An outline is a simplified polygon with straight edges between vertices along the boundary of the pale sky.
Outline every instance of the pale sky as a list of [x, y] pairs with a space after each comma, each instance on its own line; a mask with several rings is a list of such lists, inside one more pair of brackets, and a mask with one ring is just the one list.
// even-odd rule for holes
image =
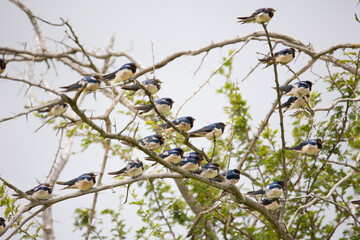
[[[269, 30], [288, 35], [307, 44], [311, 43], [317, 52], [338, 43], [359, 43], [360, 35], [360, 24], [354, 21], [354, 13], [360, 14], [360, 8], [355, 1], [338, 1], [334, 0], [306, 1], [234, 1], [189, 1], [148, 1], [144, 0], [126, 1], [73, 1], [69, 0], [55, 1], [23, 1], [36, 15], [51, 22], [58, 23], [60, 18], [68, 20], [86, 49], [102, 51], [108, 44], [111, 37], [115, 36], [114, 51], [127, 51], [145, 67], [150, 66], [153, 60], [152, 45], [156, 62], [178, 51], [187, 50], [195, 50], [211, 43], [249, 34], [262, 29], [261, 25], [253, 24], [238, 25], [235, 17], [249, 15], [257, 9], [263, 7], [271, 7], [277, 10], [268, 27]], [[0, 143], [2, 155], [0, 175], [20, 189], [27, 190], [37, 185], [37, 181], [44, 181], [50, 169], [58, 144], [59, 138], [53, 130], [46, 126], [34, 134], [34, 130], [41, 125], [41, 120], [30, 114], [27, 119], [23, 117], [0, 124]], [[230, 49], [239, 48], [240, 44], [213, 50], [209, 53], [198, 73], [193, 76], [204, 55], [182, 57], [156, 71], [156, 76], [164, 82], [157, 96], [174, 98], [175, 102], [172, 113], [209, 77], [212, 71], [220, 66], [223, 56], [227, 56]], [[180, 116], [190, 115], [196, 118], [195, 127], [200, 127], [210, 123], [228, 120], [221, 109], [226, 103], [225, 98], [215, 92], [224, 82], [224, 78], [217, 75], [180, 111]], [[0, 18], [3, 26], [0, 41], [0, 46], [21, 49], [26, 42], [28, 50], [35, 45], [34, 32], [27, 16], [9, 1], [2, 1], [0, 9]], [[272, 69], [263, 70], [259, 69], [244, 82], [240, 82], [240, 91], [250, 106], [254, 127], [258, 126], [277, 94], [269, 87], [274, 86]], [[78, 231], [73, 233], [73, 210], [78, 207], [91, 207], [92, 195], [72, 199], [53, 206], [53, 215], [57, 239], [80, 239], [82, 235]], [[79, 141], [75, 141], [73, 151], [77, 153], [72, 157], [60, 176], [61, 180], [71, 179], [89, 171], [99, 171], [103, 155], [101, 146], [93, 145], [83, 153]], [[0, 83], [1, 119], [22, 111], [29, 98], [25, 96], [26, 88], [21, 84], [2, 79]], [[257, 52], [267, 53], [267, 43], [251, 42], [234, 59], [234, 67], [233, 80], [241, 80], [257, 62]], [[56, 62], [57, 75], [52, 72], [44, 76], [54, 89], [75, 82], [82, 77], [77, 73]], [[121, 189], [115, 194], [110, 191], [100, 192], [99, 210], [109, 207], [117, 209], [119, 193], [124, 193], [125, 189]], [[46, 37], [60, 41], [65, 38], [64, 28], [59, 28], [40, 23]], [[30, 66], [11, 62], [6, 70], [8, 76], [23, 77], [24, 71]], [[102, 100], [88, 97], [83, 106], [98, 113], [104, 108]], [[294, 71], [300, 69], [309, 58], [302, 53], [297, 60], [289, 64]], [[321, 91], [322, 84], [312, 73], [306, 73], [300, 79], [315, 81], [314, 89]], [[124, 163], [117, 158], [111, 158], [105, 171], [117, 169]], [[279, 71], [280, 82], [284, 82], [292, 74], [282, 67]], [[135, 216], [137, 208], [126, 204], [127, 216]], [[35, 67], [41, 73], [46, 74], [46, 64], [36, 62]], [[318, 63], [313, 71], [320, 74], [325, 74], [325, 67]], [[200, 147], [210, 146], [209, 142], [194, 139], [194, 144]], [[50, 96], [36, 89], [40, 101], [46, 101]], [[114, 66], [114, 70], [127, 62], [124, 58], [119, 58]], [[129, 226], [138, 224], [139, 218], [135, 217], [129, 219]], [[114, 180], [106, 176], [103, 180], [104, 185]], [[291, 118], [287, 117], [285, 121], [286, 126], [291, 126]], [[56, 187], [54, 194], [65, 194]], [[272, 124], [278, 123], [278, 119], [275, 115], [272, 120]], [[275, 50], [280, 50], [285, 47], [279, 45]], [[1, 216], [4, 209], [0, 209]]]

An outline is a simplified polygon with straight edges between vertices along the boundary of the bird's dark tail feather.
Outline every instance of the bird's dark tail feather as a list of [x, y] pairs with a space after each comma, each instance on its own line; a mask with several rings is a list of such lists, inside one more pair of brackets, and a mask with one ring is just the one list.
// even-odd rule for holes
[[114, 172], [108, 172], [108, 175], [119, 175], [125, 172], [125, 170], [121, 169], [121, 170]]
[[[292, 90], [292, 86], [281, 86], [280, 85], [279, 90], [287, 92], [290, 92]], [[276, 87], [273, 88], [276, 89]]]
[[135, 85], [125, 85], [121, 87], [121, 89], [133, 91], [137, 91], [141, 88], [139, 86]]
[[194, 137], [202, 137], [196, 133], [188, 133], [189, 138]]
[[48, 107], [47, 109], [43, 109], [37, 110], [37, 112], [42, 113], [50, 112], [50, 110]]
[[301, 150], [301, 147], [297, 146], [293, 147], [286, 147], [285, 145], [285, 149], [288, 150]]
[[57, 181], [56, 184], [63, 185], [68, 185], [67, 182], [65, 182]]
[[116, 75], [116, 72], [118, 71], [114, 71], [114, 72], [107, 74], [102, 77], [102, 79], [107, 81], [110, 80], [114, 79]]
[[59, 87], [65, 89], [60, 92], [66, 92], [75, 91], [82, 87], [82, 85], [77, 83], [74, 84], [62, 87]]
[[133, 107], [135, 110], [146, 111], [150, 111], [152, 109], [152, 105], [150, 104], [148, 105], [135, 106]]
[[265, 194], [265, 192], [262, 188], [261, 190], [254, 191], [250, 191], [246, 193], [249, 195], [260, 195]]
[[247, 17], [237, 17], [238, 21], [238, 23], [242, 23], [242, 24], [253, 21], [255, 18]]

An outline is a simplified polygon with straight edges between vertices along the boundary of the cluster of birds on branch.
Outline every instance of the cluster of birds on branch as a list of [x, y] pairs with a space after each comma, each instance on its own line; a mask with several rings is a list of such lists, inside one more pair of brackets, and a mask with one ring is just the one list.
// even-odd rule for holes
[[[157, 78], [143, 80], [141, 88], [138, 84], [126, 84], [132, 80], [137, 68], [136, 64], [132, 63], [127, 63], [114, 72], [105, 75], [97, 74], [93, 74], [85, 77], [75, 83], [68, 86], [61, 87], [63, 92], [80, 91], [87, 93], [95, 92], [99, 87], [101, 82], [112, 81], [113, 86], [118, 83], [124, 83], [121, 88], [135, 93], [144, 88], [152, 95], [156, 93], [160, 90], [162, 82]], [[203, 154], [196, 152], [192, 152], [184, 153], [183, 149], [178, 147], [166, 151], [158, 155], [158, 157], [169, 163], [203, 177], [217, 181], [222, 181], [219, 176], [220, 170], [219, 164], [211, 161], [201, 165], [204, 159]], [[172, 124], [181, 131], [186, 132], [189, 138], [204, 137], [214, 141], [214, 149], [216, 140], [221, 137], [226, 126], [223, 122], [218, 122], [205, 126], [194, 131], [189, 132], [193, 127], [195, 118], [188, 116], [184, 116], [171, 121]], [[284, 108], [284, 112], [292, 109], [305, 108], [309, 103], [310, 93], [313, 83], [310, 81], [299, 81], [292, 84], [279, 87], [279, 91], [290, 97], [285, 103], [281, 104], [281, 108]], [[265, 196], [261, 202], [268, 210], [275, 211], [279, 206], [279, 199], [282, 195], [284, 191], [284, 182], [278, 180], [261, 189], [245, 193], [251, 196]], [[92, 188], [96, 182], [96, 173], [90, 172], [68, 181], [59, 181], [55, 183], [61, 185], [67, 185], [62, 189], [77, 189], [81, 191], [86, 191]], [[174, 102], [171, 98], [161, 98], [156, 100], [151, 104], [134, 106], [133, 110], [139, 111], [139, 114], [152, 113], [157, 109], [160, 114], [166, 114], [170, 112]], [[321, 139], [309, 139], [293, 147], [286, 147], [286, 149], [295, 151], [312, 156], [316, 155], [321, 151], [323, 143]], [[265, 68], [275, 63], [284, 65], [292, 61], [295, 57], [295, 48], [287, 48], [275, 53], [274, 58], [270, 57], [259, 59], [260, 62], [266, 64]], [[238, 17], [239, 23], [249, 23], [253, 22], [261, 24], [267, 23], [274, 15], [275, 10], [271, 8], [262, 8], [255, 11], [251, 16], [243, 17]], [[116, 176], [123, 175], [135, 178], [141, 175], [145, 169], [141, 160], [131, 160], [120, 170], [107, 173]], [[138, 144], [150, 150], [154, 150], [163, 146], [165, 142], [165, 138], [159, 134], [154, 134], [137, 140]], [[24, 193], [35, 199], [40, 200], [48, 199], [51, 195], [52, 191], [52, 186], [48, 183], [43, 183]], [[62, 101], [58, 101], [38, 111], [42, 113], [48, 113], [45, 117], [52, 116], [61, 116], [66, 112], [68, 105]], [[221, 173], [224, 178], [235, 185], [240, 179], [240, 171], [237, 169], [231, 169]], [[155, 126], [167, 132], [174, 131], [173, 127], [166, 123]], [[4, 72], [7, 63], [8, 62], [0, 57], [0, 74]], [[0, 217], [0, 231], [5, 228], [5, 219]], [[14, 196], [19, 198], [24, 197], [17, 193]], [[145, 160], [155, 161], [150, 157], [146, 157]], [[129, 143], [124, 141], [122, 143], [126, 145], [133, 146]], [[352, 202], [360, 205], [360, 200]]]

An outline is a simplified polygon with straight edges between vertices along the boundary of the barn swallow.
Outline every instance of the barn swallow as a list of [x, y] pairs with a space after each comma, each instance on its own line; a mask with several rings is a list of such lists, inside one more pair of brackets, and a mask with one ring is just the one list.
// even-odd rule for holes
[[191, 155], [183, 157], [181, 161], [177, 164], [176, 165], [185, 170], [193, 172], [199, 169], [202, 158], [196, 155]]
[[203, 177], [210, 179], [212, 179], [218, 176], [219, 172], [219, 167], [220, 167], [218, 163], [215, 163], [211, 162], [203, 165], [194, 173], [196, 173]]
[[309, 94], [305, 96], [299, 98], [294, 96], [290, 97], [285, 103], [281, 104], [281, 107], [284, 108], [284, 112], [288, 111], [289, 110], [295, 109], [304, 108], [308, 105], [310, 98]]
[[0, 58], [0, 74], [1, 74], [5, 71], [7, 63], [7, 61], [5, 59], [1, 58]]
[[134, 161], [135, 160], [130, 160], [125, 167], [118, 171], [114, 172], [108, 172], [109, 175], [119, 175], [123, 174], [127, 176], [135, 178], [136, 177], [142, 174], [142, 173], [144, 169], [142, 161], [138, 160]]
[[39, 113], [49, 113], [44, 117], [53, 116], [59, 116], [65, 113], [68, 107], [69, 106], [65, 103], [61, 102], [56, 102], [47, 107], [43, 109], [38, 110]]
[[87, 173], [83, 174], [80, 176], [71, 180], [64, 182], [60, 181], [56, 182], [56, 184], [63, 185], [69, 185], [66, 187], [62, 189], [77, 189], [81, 191], [85, 191], [90, 189], [95, 185], [96, 181], [96, 176], [94, 173], [90, 172], [91, 173]]
[[[192, 117], [188, 116], [184, 117], [181, 117], [176, 119], [170, 122], [172, 123], [180, 130], [186, 132], [190, 130], [193, 126], [194, 120], [196, 120]], [[161, 128], [166, 129], [167, 132], [171, 132], [175, 130], [169, 125], [170, 124], [165, 123], [157, 126], [157, 127]]]
[[[152, 79], [148, 79], [143, 81], [142, 84], [150, 93], [150, 94], [154, 94], [158, 92], [159, 91], [161, 87], [161, 83], [163, 83], [158, 79], [154, 78]], [[132, 91], [134, 92], [131, 95], [135, 94], [140, 88], [138, 85], [134, 84], [130, 85], [125, 85], [121, 87], [122, 89]]]
[[271, 199], [280, 198], [284, 191], [283, 186], [284, 188], [284, 183], [281, 181], [276, 181], [272, 183], [268, 185], [267, 185], [265, 189], [263, 189], [255, 191], [250, 191], [246, 193], [249, 195], [264, 195], [267, 197], [265, 198]]
[[[167, 151], [158, 155], [161, 158], [165, 161], [169, 163], [176, 164], [180, 162], [182, 158], [184, 153], [183, 149], [179, 148], [175, 148]], [[144, 159], [152, 161], [152, 158], [148, 157], [147, 157]]]
[[[147, 136], [141, 139], [137, 140], [137, 142], [145, 148], [152, 150], [153, 150], [160, 147], [164, 145], [165, 139], [162, 135], [157, 134], [153, 135]], [[121, 143], [125, 144], [126, 145], [131, 146], [133, 145], [127, 142], [123, 141]]]
[[86, 85], [84, 92], [88, 93], [91, 92], [95, 92], [99, 87], [102, 80], [101, 76], [97, 74], [93, 74], [83, 78], [77, 82], [71, 85], [70, 85], [62, 87], [59, 87], [65, 89], [61, 92], [66, 92], [77, 91]]
[[[296, 82], [293, 84], [288, 85], [284, 86], [280, 86], [279, 89], [280, 91], [285, 92], [287, 96], [294, 96], [298, 98], [305, 96], [309, 94], [312, 88], [313, 83], [310, 81], [298, 81], [300, 82]], [[276, 87], [272, 87], [275, 89], [276, 89]]]
[[119, 83], [120, 82], [124, 82], [131, 78], [135, 73], [137, 69], [137, 66], [133, 63], [128, 63], [124, 65], [117, 70], [113, 72], [103, 76], [103, 80], [107, 81], [112, 80], [114, 79], [113, 84]]
[[262, 203], [265, 207], [267, 209], [271, 211], [274, 211], [278, 209], [279, 207], [279, 200], [275, 198], [276, 199], [270, 199], [264, 198], [266, 199], [262, 199]]
[[203, 155], [197, 152], [187, 152], [185, 153], [184, 153], [183, 157], [185, 158], [190, 156], [194, 156], [200, 158], [202, 161], [204, 159]]
[[240, 177], [240, 171], [237, 169], [231, 169], [226, 172], [223, 172], [222, 174], [230, 183], [235, 184], [239, 181]]
[[[154, 101], [156, 107], [161, 114], [165, 114], [169, 112], [171, 109], [173, 105], [174, 101], [170, 98], [162, 98]], [[133, 107], [134, 110], [142, 111], [139, 113], [142, 114], [149, 112], [149, 111], [154, 109], [153, 105], [151, 104], [147, 104], [149, 105], [141, 105]]]
[[0, 233], [3, 232], [3, 231], [5, 228], [6, 227], [5, 220], [4, 218], [0, 217]]
[[295, 150], [302, 153], [309, 155], [316, 155], [321, 151], [323, 142], [321, 139], [310, 139], [305, 141], [304, 141], [297, 145], [293, 147], [285, 147], [286, 150]]
[[212, 140], [220, 137], [223, 133], [226, 125], [225, 124], [221, 122], [216, 122], [218, 123], [214, 123], [199, 129], [188, 133], [189, 138], [194, 137], [205, 137], [209, 140]]
[[275, 10], [272, 8], [259, 8], [261, 9], [257, 9], [251, 16], [245, 17], [238, 17], [238, 23], [243, 23], [241, 24], [254, 22], [260, 24], [265, 23], [271, 20], [271, 19], [274, 15]]
[[[25, 192], [25, 194], [29, 195], [33, 198], [38, 200], [42, 200], [47, 199], [51, 196], [52, 191], [52, 187], [51, 184], [47, 183], [46, 183], [36, 186], [36, 187]], [[16, 193], [12, 195], [15, 197], [20, 198], [22, 197], [18, 194]]]
[[[275, 62], [278, 63], [283, 64], [283, 65], [288, 63], [292, 61], [295, 57], [295, 49], [293, 48], [287, 48], [275, 53], [274, 54]], [[267, 64], [265, 68], [268, 67], [273, 64], [272, 57], [270, 56], [271, 57], [261, 58], [263, 59], [258, 59], [260, 62], [265, 63]]]

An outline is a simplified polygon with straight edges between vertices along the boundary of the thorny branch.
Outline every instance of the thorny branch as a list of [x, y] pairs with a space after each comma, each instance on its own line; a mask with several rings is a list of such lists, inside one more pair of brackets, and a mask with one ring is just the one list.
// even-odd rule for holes
[[[39, 83], [35, 83], [22, 79], [6, 76], [0, 78], [24, 83], [32, 87], [36, 87], [60, 96], [65, 102], [69, 103], [74, 112], [79, 116], [81, 120], [90, 126], [109, 142], [113, 139], [126, 141], [134, 145], [162, 165], [178, 173], [145, 174], [135, 179], [128, 179], [112, 184], [100, 186], [101, 178], [98, 182], [97, 187], [85, 192], [77, 192], [56, 198], [43, 201], [39, 201], [32, 199], [14, 186], [0, 178], [5, 184], [31, 202], [21, 209], [10, 221], [4, 231], [0, 236], [4, 234], [14, 222], [18, 220], [22, 214], [37, 206], [42, 207], [22, 221], [20, 226], [15, 229], [8, 238], [17, 232], [31, 218], [52, 205], [59, 202], [84, 195], [94, 193], [93, 210], [96, 204], [96, 194], [101, 191], [147, 179], [166, 178], [172, 178], [176, 179], [187, 177], [203, 182], [209, 185], [232, 193], [238, 203], [244, 204], [257, 211], [268, 220], [273, 229], [282, 239], [293, 239], [275, 217], [260, 204], [243, 196], [235, 186], [228, 183], [217, 183], [185, 171], [164, 161], [151, 151], [142, 147], [132, 138], [118, 134], [111, 133], [111, 128], [107, 126], [106, 131], [91, 121], [97, 118], [109, 122], [109, 116], [118, 101], [130, 110], [133, 103], [122, 96], [124, 91], [118, 91], [114, 102], [101, 117], [88, 117], [80, 110], [76, 101], [80, 94], [73, 99]], [[307, 70], [318, 60], [330, 62], [339, 67], [356, 75], [360, 75], [358, 68], [353, 68], [350, 64], [342, 63], [330, 53], [340, 49], [350, 49], [359, 48], [360, 44], [338, 44], [319, 52], [315, 51], [300, 41], [279, 33], [268, 32], [264, 26], [264, 31], [255, 32], [248, 35], [213, 43], [200, 49], [177, 52], [146, 68], [141, 67], [135, 78], [160, 68], [180, 57], [187, 56], [194, 56], [204, 53], [208, 54], [211, 50], [233, 44], [244, 42], [217, 70], [244, 47], [250, 41], [268, 41], [271, 49], [271, 43], [281, 43], [286, 46], [293, 47], [307, 54], [310, 58], [308, 64], [286, 81], [286, 85], [292, 81]], [[52, 52], [47, 48], [45, 40], [36, 19], [49, 23], [36, 16], [25, 6], [17, 0], [10, 0], [27, 14], [33, 26], [36, 33], [39, 48], [41, 52], [0, 47], [0, 54], [5, 54], [14, 57], [8, 61], [47, 61], [52, 58], [62, 62], [83, 75], [89, 74], [84, 68], [89, 68], [98, 72], [90, 57], [107, 61], [111, 58], [123, 56], [134, 62], [137, 60], [125, 52], [108, 50], [105, 54], [101, 54], [88, 51], [82, 46], [68, 22], [62, 22], [68, 26], [72, 33], [76, 47], [65, 46], [65, 51], [58, 53]], [[271, 116], [279, 102], [279, 84], [276, 80], [278, 97], [257, 132], [254, 136], [239, 163], [238, 169], [241, 169], [249, 154], [253, 151], [257, 141], [268, 123]], [[298, 209], [288, 223], [287, 228], [291, 226], [299, 212], [315, 204], [318, 199], [326, 201], [341, 183], [353, 175], [354, 171], [359, 171], [356, 164], [359, 160], [359, 154], [354, 165], [338, 164], [352, 168], [350, 173], [336, 184], [325, 197], [319, 197]], [[192, 149], [198, 152], [205, 153], [188, 142], [188, 135], [178, 129], [164, 116], [155, 109], [158, 115], [178, 132], [184, 136], [184, 143]], [[356, 98], [341, 98], [336, 100], [327, 108], [315, 108], [314, 111], [331, 111], [339, 102], [356, 102], [360, 100], [357, 96]], [[45, 107], [47, 105], [33, 108], [25, 112], [19, 113], [11, 117], [1, 119], [0, 122], [14, 119]], [[214, 72], [184, 103], [179, 109], [201, 90], [203, 86], [211, 80]], [[77, 60], [74, 56], [78, 53], [84, 54], [89, 63]], [[106, 162], [107, 152], [105, 154], [101, 174], [103, 174]], [[112, 98], [111, 94], [104, 89], [100, 90], [108, 97]], [[69, 139], [67, 154], [70, 152], [72, 139]], [[144, 88], [151, 102], [155, 106], [152, 97]], [[283, 136], [283, 126], [281, 126], [283, 148], [285, 143]], [[283, 159], [284, 175], [286, 175], [286, 166]], [[277, 81], [276, 67], [274, 63], [275, 77]], [[107, 69], [108, 65], [105, 65], [103, 71]], [[281, 107], [279, 113], [282, 120]], [[60, 170], [64, 166], [64, 162], [60, 166]], [[209, 221], [209, 227], [214, 228]], [[55, 174], [56, 178], [61, 170]], [[333, 162], [327, 159], [326, 162]], [[195, 209], [194, 213], [199, 214]], [[64, 156], [65, 160], [69, 157]]]

